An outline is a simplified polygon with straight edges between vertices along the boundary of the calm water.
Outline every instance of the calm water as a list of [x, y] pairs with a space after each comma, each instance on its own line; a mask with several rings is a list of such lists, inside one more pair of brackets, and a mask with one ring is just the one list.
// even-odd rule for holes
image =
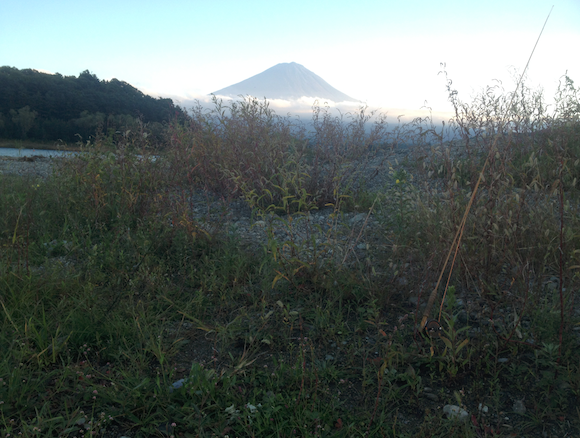
[[46, 157], [51, 156], [57, 156], [55, 157], [65, 156], [71, 154], [76, 154], [76, 152], [62, 151], [49, 150], [41, 149], [29, 149], [7, 148], [0, 148], [0, 156], [18, 157], [35, 156], [33, 155]]

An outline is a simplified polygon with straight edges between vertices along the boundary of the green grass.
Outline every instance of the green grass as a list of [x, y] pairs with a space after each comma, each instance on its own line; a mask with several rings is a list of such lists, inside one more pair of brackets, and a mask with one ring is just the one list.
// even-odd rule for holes
[[[372, 436], [401, 437], [576, 436], [580, 431], [578, 396], [580, 392], [577, 303], [580, 227], [577, 211], [578, 192], [574, 182], [578, 147], [577, 112], [557, 114], [534, 143], [523, 133], [498, 149], [472, 208], [440, 319], [443, 334], [433, 339], [418, 331], [421, 306], [431, 291], [467, 204], [471, 186], [489, 142], [476, 133], [482, 155], [473, 150], [458, 161], [444, 152], [449, 143], [441, 142], [421, 167], [392, 168], [392, 184], [376, 192], [368, 190], [364, 169], [373, 158], [371, 144], [398, 141], [387, 130], [377, 137], [365, 136], [356, 117], [343, 127], [319, 109], [313, 114], [320, 128], [313, 140], [289, 130], [290, 120], [277, 118], [264, 104], [247, 100], [230, 114], [195, 112], [188, 125], [174, 126], [168, 148], [154, 159], [138, 148], [140, 138], [115, 138], [118, 154], [101, 153], [99, 138], [88, 153], [55, 163], [55, 173], [46, 180], [0, 174], [0, 436], [88, 436], [279, 437]], [[226, 202], [241, 196], [264, 223], [269, 239], [257, 250], [249, 250], [240, 236], [230, 232], [208, 197], [209, 221], [193, 216], [188, 198], [193, 191], [209, 190]], [[370, 245], [366, 259], [345, 256], [344, 245], [353, 242], [338, 232], [342, 214], [371, 210], [380, 220], [377, 246]], [[292, 237], [298, 222], [308, 223], [308, 210], [332, 207], [335, 219], [321, 241], [300, 241]], [[441, 409], [446, 404], [459, 405], [470, 413], [466, 424], [447, 419]], [[486, 117], [476, 105], [462, 107], [474, 120]], [[513, 413], [513, 405], [522, 399], [527, 412]], [[420, 135], [415, 140], [417, 152], [428, 136]], [[283, 232], [288, 238], [275, 240], [275, 231]], [[450, 127], [462, 131], [460, 118]], [[171, 386], [183, 378], [181, 388]], [[558, 141], [561, 149], [548, 147]]]

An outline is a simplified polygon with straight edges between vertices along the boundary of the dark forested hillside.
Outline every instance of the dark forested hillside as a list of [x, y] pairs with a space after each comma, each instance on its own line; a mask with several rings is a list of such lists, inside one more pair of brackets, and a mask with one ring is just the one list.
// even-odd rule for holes
[[78, 77], [47, 74], [29, 69], [20, 70], [16, 68], [4, 66], [0, 68], [0, 138], [52, 141], [60, 140], [71, 142], [89, 138], [99, 130], [106, 133], [112, 130], [134, 129], [139, 121], [147, 124], [149, 132], [158, 137], [162, 134], [164, 123], [183, 114], [181, 109], [173, 104], [172, 99], [160, 98], [156, 99], [143, 93], [126, 82], [115, 79], [109, 81], [101, 80], [87, 70], [80, 73]]

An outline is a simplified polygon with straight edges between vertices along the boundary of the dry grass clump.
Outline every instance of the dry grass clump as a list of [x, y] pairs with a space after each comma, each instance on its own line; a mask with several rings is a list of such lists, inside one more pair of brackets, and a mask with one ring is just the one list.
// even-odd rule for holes
[[[366, 169], [379, 150], [370, 147], [396, 142], [396, 135], [388, 131], [385, 118], [379, 117], [369, 131], [368, 124], [375, 113], [368, 113], [364, 107], [357, 114], [338, 117], [332, 115], [329, 108], [313, 107], [312, 130], [298, 120], [276, 115], [269, 107], [268, 103], [249, 98], [225, 106], [222, 101], [214, 97], [214, 108], [205, 111], [201, 105], [194, 108], [188, 123], [173, 125], [171, 132], [171, 149], [170, 158], [173, 171], [183, 174], [184, 181], [193, 186], [202, 187], [225, 196], [243, 196], [251, 205], [263, 208], [274, 205], [286, 210], [285, 206], [292, 205], [291, 211], [304, 210], [338, 202], [340, 196], [353, 191], [360, 178], [365, 178]], [[379, 162], [375, 174], [379, 171], [384, 162]]]
[[574, 291], [579, 286], [577, 273], [580, 224], [578, 217], [578, 196], [577, 183], [580, 166], [580, 127], [578, 93], [570, 79], [565, 77], [559, 89], [553, 107], [546, 106], [543, 94], [523, 87], [514, 95], [496, 86], [485, 89], [469, 103], [461, 101], [448, 82], [449, 98], [455, 109], [455, 116], [440, 128], [436, 128], [429, 119], [415, 121], [411, 133], [416, 134], [415, 174], [422, 183], [415, 183], [406, 176], [386, 199], [383, 209], [398, 266], [412, 261], [421, 265], [432, 264], [432, 272], [428, 273], [433, 284], [452, 245], [481, 173], [481, 179], [465, 224], [450, 284], [461, 286], [463, 291], [477, 291], [479, 297], [493, 301], [495, 306], [515, 308], [517, 312], [532, 313], [530, 299], [534, 297], [532, 308], [547, 297], [545, 287], [547, 282], [558, 282], [560, 295], [549, 296], [549, 302], [562, 308], [560, 333], [573, 322], [567, 315], [573, 315]]

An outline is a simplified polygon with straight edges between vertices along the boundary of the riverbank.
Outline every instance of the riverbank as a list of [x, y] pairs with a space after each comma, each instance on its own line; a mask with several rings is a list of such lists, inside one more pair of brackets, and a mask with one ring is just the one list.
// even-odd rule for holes
[[[569, 291], [578, 291], [577, 262], [578, 210], [557, 204], [553, 192], [531, 186], [528, 166], [507, 158], [502, 161], [521, 165], [507, 175], [504, 166], [490, 165], [468, 216], [459, 255], [444, 299], [437, 281], [472, 192], [469, 185], [478, 175], [484, 161], [474, 151], [469, 159], [441, 149], [385, 150], [365, 159], [319, 164], [303, 159], [301, 173], [283, 165], [293, 160], [290, 154], [275, 173], [231, 159], [210, 167], [230, 151], [191, 158], [198, 150], [178, 144], [154, 159], [134, 154], [93, 154], [65, 160], [22, 156], [0, 160], [12, 172], [25, 175], [45, 165], [53, 178], [0, 177], [3, 195], [0, 200], [0, 284], [4, 285], [0, 351], [8, 351], [0, 370], [8, 383], [0, 388], [0, 406], [5, 434], [15, 435], [35, 424], [45, 436], [81, 431], [107, 437], [179, 434], [219, 434], [227, 428], [230, 436], [270, 436], [293, 425], [299, 437], [322, 433], [379, 436], [396, 421], [408, 438], [434, 436], [480, 436], [493, 426], [498, 437], [524, 431], [530, 436], [579, 436], [574, 408], [578, 403], [578, 307]], [[300, 198], [313, 202], [307, 192], [295, 190], [316, 175], [314, 190], [347, 174], [336, 191], [336, 201], [292, 213]], [[244, 198], [232, 191], [210, 192], [226, 174], [246, 183]], [[533, 178], [554, 162], [546, 148], [536, 154]], [[421, 323], [430, 291], [440, 290], [429, 324]], [[276, 178], [281, 182], [267, 192], [249, 184]], [[542, 421], [541, 432], [530, 426], [529, 417]], [[497, 152], [506, 158], [514, 147]], [[571, 232], [561, 233], [561, 220]], [[276, 188], [286, 196], [275, 200]], [[57, 406], [77, 406], [73, 412]], [[472, 419], [463, 424], [449, 419]]]
[[36, 155], [32, 156], [15, 157], [7, 156], [0, 156], [0, 174], [9, 174], [25, 176], [39, 176], [45, 178], [49, 176], [52, 172], [53, 158]]
[[47, 143], [43, 142], [20, 140], [0, 139], [0, 149], [12, 148], [19, 149], [51, 150], [54, 151], [73, 151], [77, 152], [82, 149], [77, 145], [72, 145], [61, 142], [49, 142]]
[[[448, 247], [452, 235], [450, 197], [407, 176], [394, 164], [405, 160], [405, 156], [392, 156], [395, 175], [383, 170], [382, 194], [371, 212], [362, 196], [339, 212], [330, 207], [286, 216], [254, 213], [241, 199], [227, 200], [181, 183], [174, 174], [191, 172], [185, 160], [105, 160], [63, 169], [64, 184], [51, 178], [33, 183], [5, 177], [3, 189], [10, 196], [0, 197], [2, 249], [0, 280], [8, 292], [3, 296], [6, 317], [0, 331], [0, 350], [9, 352], [0, 369], [8, 384], [0, 387], [3, 415], [17, 420], [3, 427], [12, 435], [27, 426], [38, 412], [16, 398], [19, 393], [31, 401], [39, 394], [51, 394], [48, 403], [79, 406], [75, 412], [53, 409], [50, 426], [41, 425], [45, 436], [71, 428], [77, 432], [89, 424], [104, 437], [134, 436], [131, 431], [192, 430], [188, 399], [200, 400], [198, 410], [213, 422], [199, 426], [209, 430], [244, 430], [237, 416], [253, 419], [246, 428], [258, 437], [289, 424], [302, 424], [301, 436], [313, 435], [319, 424], [331, 433], [347, 427], [358, 435], [380, 436], [382, 424], [394, 419], [376, 419], [373, 412], [394, 412], [410, 437], [426, 437], [422, 430], [435, 430], [439, 436], [455, 436], [453, 427], [464, 427], [468, 437], [493, 424], [502, 436], [530, 428], [524, 415], [545, 415], [543, 426], [555, 436], [577, 436], [578, 426], [573, 417], [578, 387], [576, 314], [567, 311], [569, 323], [563, 337], [562, 365], [556, 362], [558, 316], [543, 300], [554, 296], [560, 282], [575, 291], [577, 284], [571, 277], [559, 279], [549, 267], [540, 275], [526, 273], [524, 286], [511, 265], [494, 277], [477, 265], [482, 239], [472, 244], [482, 226], [468, 226], [461, 257], [470, 274], [454, 277], [440, 318], [429, 323], [443, 328], [431, 336], [419, 332], [422, 310], [439, 273], [430, 263], [446, 255], [430, 241]], [[56, 159], [0, 159], [0, 163], [31, 172], [54, 164]], [[554, 236], [556, 227], [521, 209], [522, 223], [540, 224]], [[548, 414], [536, 414], [534, 402], [549, 404], [542, 388], [553, 387]], [[449, 414], [476, 420], [465, 424], [448, 421]], [[552, 411], [571, 421], [565, 423], [547, 418]], [[480, 283], [461, 281], [476, 272]], [[319, 413], [313, 421], [303, 413], [307, 409]], [[508, 346], [510, 330], [518, 338]], [[465, 199], [458, 189], [454, 202]], [[512, 322], [516, 311], [523, 321]]]

